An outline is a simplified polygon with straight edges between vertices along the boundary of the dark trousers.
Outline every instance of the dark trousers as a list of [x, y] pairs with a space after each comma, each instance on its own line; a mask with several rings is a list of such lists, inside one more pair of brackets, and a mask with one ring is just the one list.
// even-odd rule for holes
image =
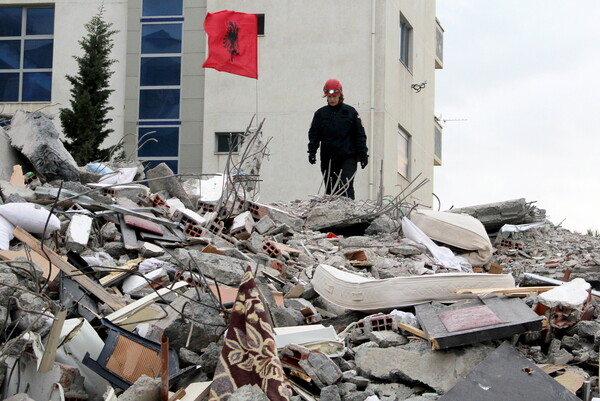
[[357, 163], [356, 156], [339, 160], [321, 160], [321, 169], [323, 176], [327, 195], [333, 194], [347, 197], [351, 199], [355, 199], [355, 195], [353, 186], [354, 178], [357, 168]]

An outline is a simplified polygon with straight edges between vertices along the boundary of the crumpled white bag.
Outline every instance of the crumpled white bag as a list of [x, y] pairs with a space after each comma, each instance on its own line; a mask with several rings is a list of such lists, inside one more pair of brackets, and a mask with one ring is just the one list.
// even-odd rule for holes
[[26, 231], [33, 234], [43, 234], [47, 219], [48, 223], [45, 232], [48, 239], [54, 231], [60, 230], [60, 221], [57, 216], [53, 215], [46, 209], [37, 204], [29, 203], [9, 203], [0, 206], [0, 215], [14, 226], [18, 226], [22, 228]]
[[470, 272], [472, 271], [472, 266], [464, 257], [455, 255], [449, 248], [439, 246], [433, 242], [430, 238], [411, 221], [406, 217], [402, 217], [402, 230], [405, 236], [411, 240], [423, 245], [428, 249], [436, 263], [441, 265], [448, 269]]
[[14, 233], [15, 226], [7, 220], [0, 215], [0, 250], [8, 250], [10, 241], [14, 238], [13, 231]]

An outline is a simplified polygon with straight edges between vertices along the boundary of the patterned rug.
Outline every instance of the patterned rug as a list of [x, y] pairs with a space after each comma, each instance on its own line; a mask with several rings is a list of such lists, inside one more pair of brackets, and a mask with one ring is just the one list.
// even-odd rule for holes
[[210, 400], [226, 401], [236, 389], [245, 385], [258, 385], [270, 400], [289, 400], [291, 396], [291, 391], [279, 360], [268, 313], [266, 309], [249, 266], [242, 280], [229, 322], [228, 330], [210, 390]]

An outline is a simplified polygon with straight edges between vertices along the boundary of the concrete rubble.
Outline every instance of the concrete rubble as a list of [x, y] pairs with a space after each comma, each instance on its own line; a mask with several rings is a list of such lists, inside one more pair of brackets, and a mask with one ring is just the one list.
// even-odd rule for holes
[[[164, 164], [145, 172], [138, 165], [103, 165], [102, 170], [123, 172], [127, 182], [103, 183], [99, 168], [77, 167], [56, 172], [55, 163], [41, 164], [35, 150], [15, 157], [24, 170], [0, 165], [0, 199], [4, 247], [0, 249], [0, 378], [3, 400], [207, 400], [229, 330], [236, 330], [240, 343], [228, 342], [229, 363], [264, 380], [232, 387], [222, 400], [268, 400], [263, 374], [281, 375], [292, 395], [280, 391], [281, 399], [339, 401], [385, 401], [455, 399], [481, 376], [494, 386], [494, 359], [527, 360], [528, 371], [520, 379], [527, 385], [527, 374], [546, 375], [543, 380], [531, 381], [532, 392], [549, 381], [584, 401], [599, 394], [600, 315], [594, 290], [600, 287], [600, 238], [570, 232], [545, 220], [545, 212], [522, 199], [438, 213], [464, 213], [477, 232], [477, 247], [460, 249], [450, 234], [425, 225], [418, 229], [436, 234], [426, 242], [408, 238], [401, 229], [416, 207], [400, 197], [387, 204], [326, 197], [266, 204], [253, 201], [251, 180], [234, 176], [187, 177], [176, 175]], [[13, 129], [30, 138], [32, 150], [46, 145], [55, 133], [44, 134], [43, 115], [16, 115]], [[351, 302], [340, 302], [324, 283], [313, 281], [324, 268], [342, 284], [352, 282], [346, 295]], [[267, 311], [265, 321], [258, 319], [238, 292], [250, 273], [256, 285], [247, 290], [262, 300], [257, 311]], [[403, 287], [387, 287], [390, 282], [406, 283], [419, 277], [412, 290], [424, 297], [418, 301], [388, 301], [388, 291], [402, 292]], [[243, 313], [265, 333], [229, 326], [232, 313]], [[251, 348], [254, 353], [279, 362], [244, 362], [243, 351]], [[384, 300], [375, 308], [361, 306], [362, 289], [368, 298], [378, 294]], [[483, 277], [479, 280], [437, 280], [438, 275]], [[260, 159], [243, 162], [254, 176], [259, 173]], [[472, 264], [463, 255], [476, 251], [480, 257]], [[431, 251], [432, 243], [444, 253], [438, 258]], [[520, 324], [524, 312], [531, 325]], [[64, 157], [65, 166], [73, 166], [69, 155]]]

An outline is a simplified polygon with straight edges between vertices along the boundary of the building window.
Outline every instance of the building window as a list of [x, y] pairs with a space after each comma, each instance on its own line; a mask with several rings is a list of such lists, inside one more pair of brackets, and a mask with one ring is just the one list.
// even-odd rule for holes
[[167, 127], [140, 127], [138, 130], [138, 157], [144, 158], [155, 157], [177, 157], [179, 153], [179, 126], [169, 126]]
[[241, 145], [243, 132], [216, 132], [216, 146], [215, 153], [219, 154], [230, 153], [238, 153]]
[[54, 7], [0, 7], [0, 102], [47, 102], [51, 100], [52, 67], [53, 59]]
[[405, 179], [410, 179], [410, 175], [411, 143], [411, 135], [398, 124], [398, 138], [397, 155], [398, 159], [397, 166], [397, 170]]
[[153, 23], [142, 25], [142, 41], [141, 46], [142, 54], [152, 54], [181, 53], [182, 47], [182, 23]]
[[181, 57], [142, 57], [140, 64], [140, 86], [179, 86], [181, 81]]
[[260, 36], [264, 36], [265, 32], [265, 14], [256, 14], [257, 16], [257, 34]]
[[180, 89], [142, 89], [140, 92], [139, 115], [139, 119], [151, 119], [155, 120], [168, 119], [179, 119], [180, 101]]
[[406, 18], [400, 13], [399, 40], [399, 59], [408, 69], [412, 69], [412, 51], [413, 29]]
[[183, 15], [183, 0], [171, 0], [167, 1], [163, 0], [144, 0], [142, 8], [142, 16], [147, 17], [170, 16], [179, 16]]
[[441, 165], [442, 157], [442, 128], [438, 121], [436, 119], [434, 127], [434, 155], [436, 159], [434, 164], [437, 165]]

